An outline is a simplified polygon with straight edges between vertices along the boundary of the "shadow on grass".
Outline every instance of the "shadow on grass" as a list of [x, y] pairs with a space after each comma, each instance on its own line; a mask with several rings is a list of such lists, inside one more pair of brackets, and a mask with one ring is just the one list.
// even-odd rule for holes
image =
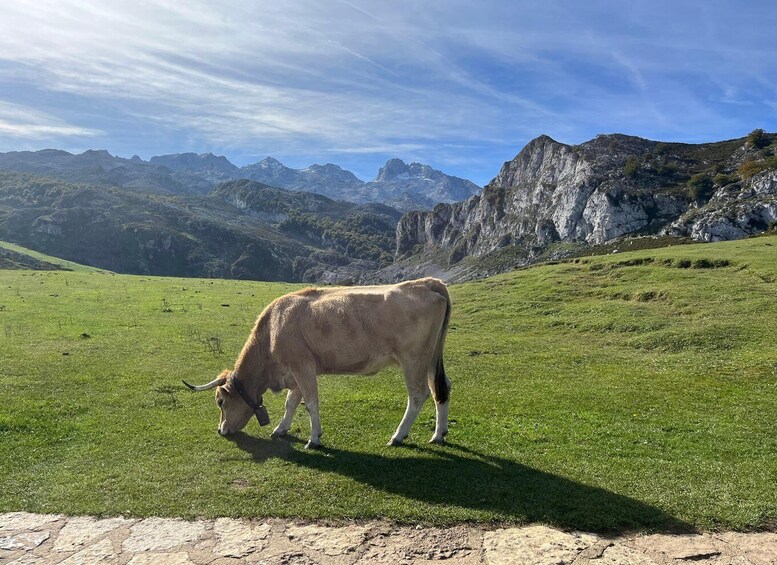
[[256, 462], [278, 457], [305, 467], [346, 476], [377, 489], [434, 505], [453, 505], [496, 514], [495, 520], [514, 522], [544, 522], [560, 527], [595, 532], [616, 532], [643, 530], [690, 533], [694, 528], [659, 509], [631, 498], [596, 487], [589, 486], [508, 460], [484, 454], [456, 444], [448, 444], [443, 448], [404, 446], [399, 449], [416, 451], [418, 456], [395, 458], [376, 453], [354, 452], [324, 447], [320, 452], [308, 452], [292, 445], [303, 441], [293, 436], [280, 440], [259, 438], [240, 433], [229, 438], [242, 450], [249, 453]]

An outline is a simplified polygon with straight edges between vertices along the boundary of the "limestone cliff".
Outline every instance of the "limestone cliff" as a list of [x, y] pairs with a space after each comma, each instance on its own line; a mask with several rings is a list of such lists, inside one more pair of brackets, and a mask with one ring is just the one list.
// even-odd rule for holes
[[768, 133], [757, 148], [744, 139], [697, 145], [658, 142], [616, 134], [601, 136], [576, 146], [559, 143], [547, 136], [535, 138], [511, 161], [505, 163], [497, 176], [478, 194], [462, 202], [438, 205], [432, 211], [407, 213], [398, 223], [396, 254], [400, 267], [403, 259], [414, 258], [415, 274], [420, 274], [418, 258], [436, 256], [437, 265], [426, 270], [440, 274], [440, 252], [445, 254], [448, 268], [466, 257], [480, 257], [509, 246], [520, 249], [521, 262], [525, 264], [543, 255], [555, 244], [595, 245], [626, 236], [661, 234], [686, 236], [705, 241], [741, 237], [764, 229], [774, 220], [777, 195], [777, 171], [768, 171], [749, 177], [741, 172], [745, 164], [770, 168], [776, 136]]

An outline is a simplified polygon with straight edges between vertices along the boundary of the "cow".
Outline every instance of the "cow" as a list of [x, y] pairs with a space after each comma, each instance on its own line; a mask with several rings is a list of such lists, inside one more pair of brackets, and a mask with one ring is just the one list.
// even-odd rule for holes
[[403, 442], [427, 398], [432, 394], [436, 404], [436, 427], [430, 443], [443, 443], [448, 430], [449, 396], [451, 384], [444, 370], [443, 351], [451, 310], [451, 302], [445, 283], [433, 278], [424, 278], [391, 285], [321, 288], [309, 288], [284, 295], [267, 306], [259, 316], [236, 362], [234, 370], [224, 370], [214, 381], [197, 386], [184, 382], [193, 391], [216, 389], [216, 402], [222, 412], [217, 432], [223, 436], [241, 431], [255, 414], [261, 426], [270, 422], [261, 396], [269, 389], [275, 393], [288, 388], [283, 417], [273, 431], [272, 437], [284, 437], [289, 431], [295, 411], [303, 398], [310, 418], [310, 436], [305, 448], [320, 448], [322, 431], [320, 422], [317, 376], [321, 374], [349, 374], [372, 375], [388, 365], [399, 365], [403, 371], [408, 397], [406, 412], [387, 445], [397, 446]]

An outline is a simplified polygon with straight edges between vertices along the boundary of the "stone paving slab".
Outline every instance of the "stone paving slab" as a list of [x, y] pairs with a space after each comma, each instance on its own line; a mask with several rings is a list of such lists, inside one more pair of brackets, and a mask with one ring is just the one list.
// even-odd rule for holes
[[254, 520], [226, 518], [192, 521], [152, 517], [147, 519], [75, 517], [14, 512], [0, 515], [0, 565], [93, 564], [142, 565], [222, 565], [249, 564], [280, 565], [388, 563], [448, 564], [453, 565], [541, 564], [556, 565], [660, 565], [694, 563], [722, 565], [777, 565], [777, 533], [766, 532], [749, 534], [730, 532], [683, 535], [635, 534], [611, 537], [534, 525], [522, 527], [492, 528], [465, 525], [443, 528], [399, 526], [389, 522], [373, 521], [334, 526], [274, 519]]

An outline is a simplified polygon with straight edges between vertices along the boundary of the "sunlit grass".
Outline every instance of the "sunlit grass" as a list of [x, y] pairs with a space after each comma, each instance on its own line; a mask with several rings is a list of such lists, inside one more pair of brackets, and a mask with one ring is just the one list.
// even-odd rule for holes
[[[463, 521], [540, 522], [591, 530], [772, 527], [777, 517], [777, 332], [777, 237], [649, 250], [533, 268], [451, 288], [454, 308], [446, 353], [446, 369], [453, 382], [449, 446], [426, 445], [435, 425], [431, 402], [422, 411], [405, 448], [385, 447], [403, 412], [406, 398], [401, 375], [392, 369], [373, 377], [322, 377], [320, 381], [324, 451], [306, 452], [301, 441], [270, 440], [270, 429], [251, 424], [233, 442], [216, 435], [218, 413], [210, 394], [185, 391], [179, 380], [205, 382], [233, 363], [258, 312], [271, 300], [297, 285], [127, 276], [82, 272], [0, 271], [0, 511], [185, 516], [293, 516], [332, 519], [384, 517], [404, 522], [451, 523]], [[302, 441], [308, 436], [307, 415], [300, 409], [291, 432]], [[282, 415], [283, 395], [266, 397], [274, 423]]]

